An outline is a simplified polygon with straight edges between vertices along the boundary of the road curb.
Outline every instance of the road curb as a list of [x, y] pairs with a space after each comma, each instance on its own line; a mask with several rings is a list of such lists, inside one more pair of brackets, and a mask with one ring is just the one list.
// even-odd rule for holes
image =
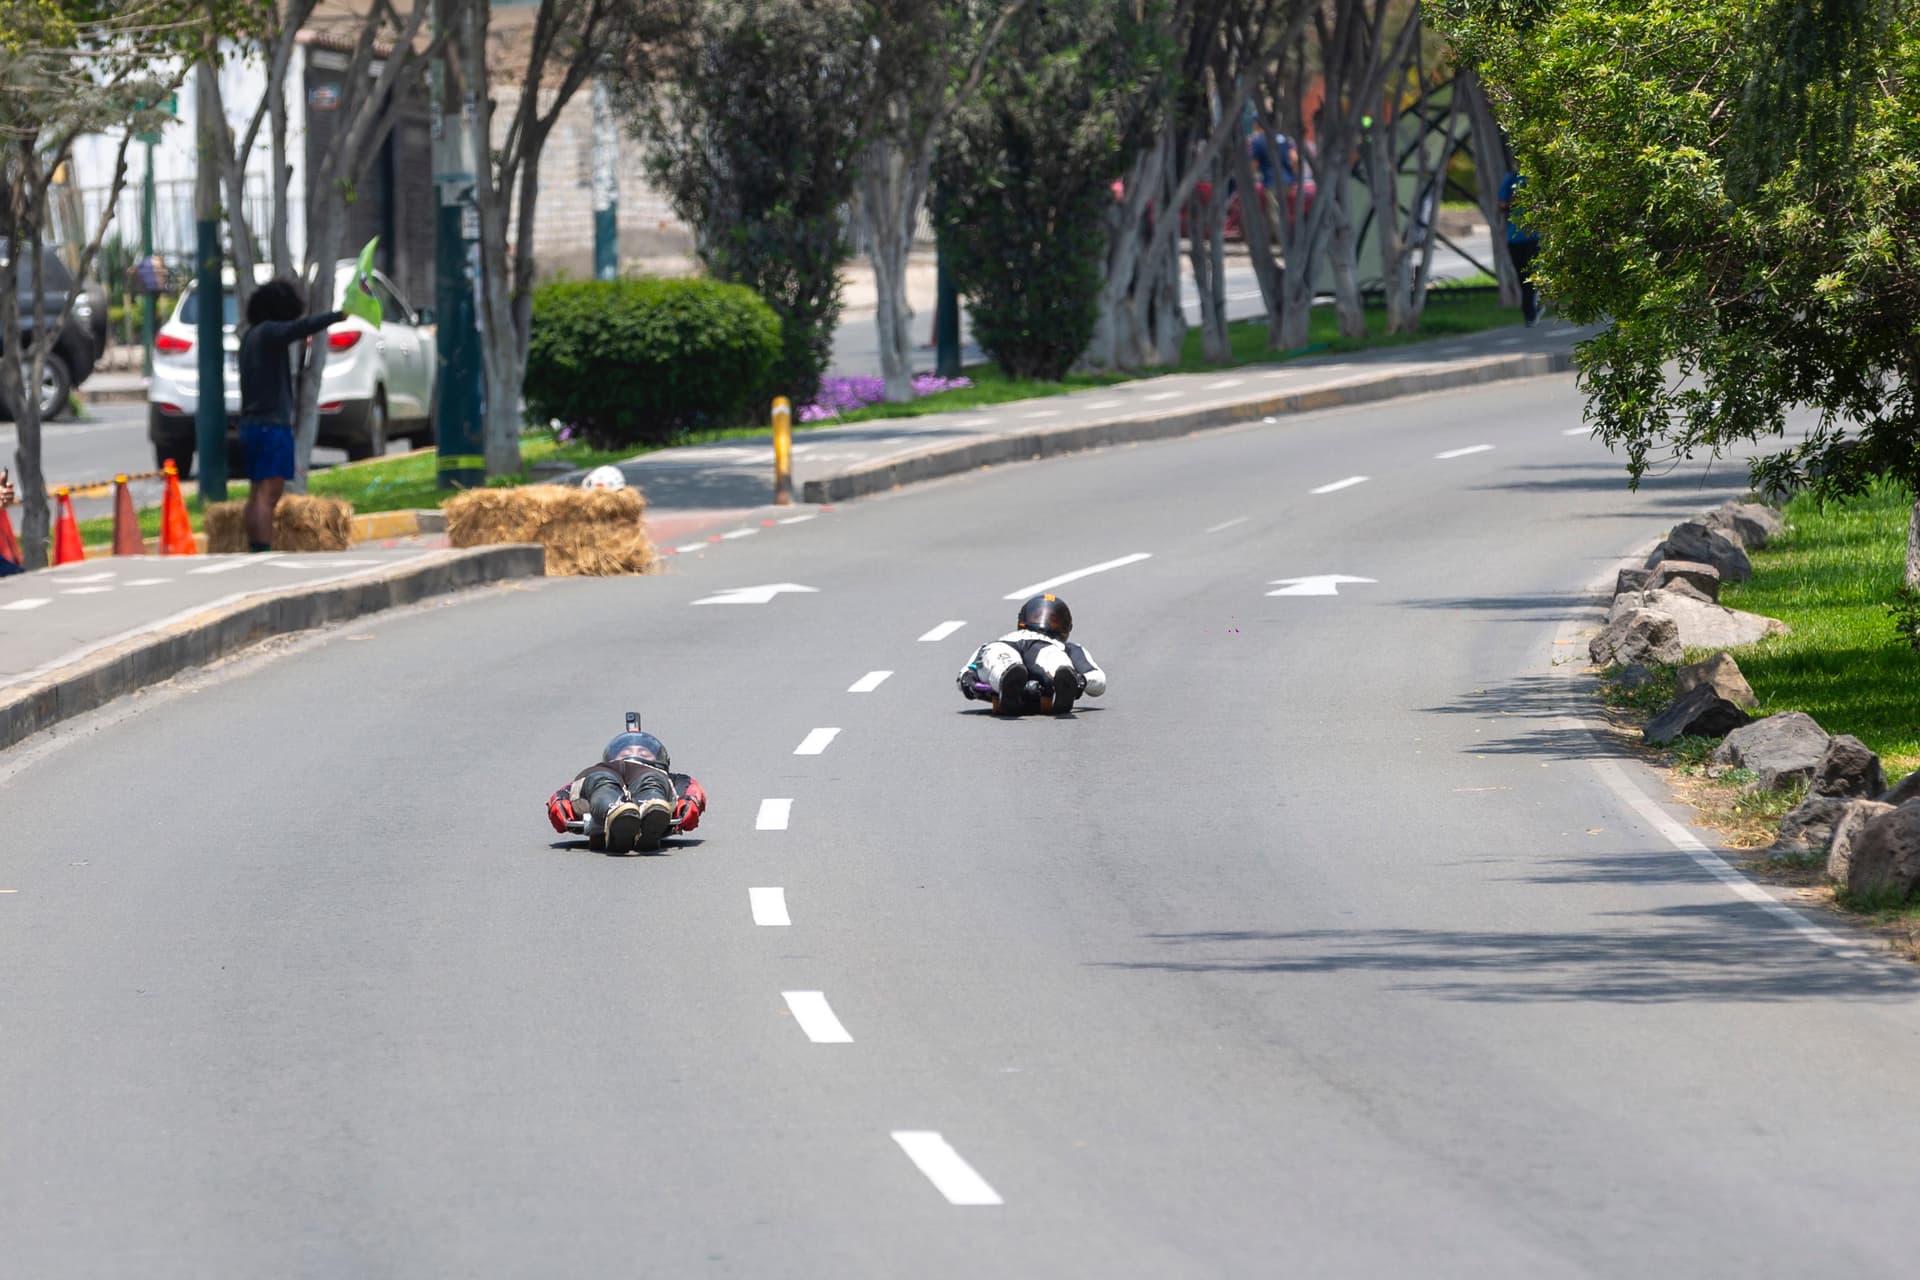
[[0, 692], [0, 750], [39, 731], [195, 667], [206, 665], [272, 637], [323, 627], [463, 589], [509, 579], [545, 576], [545, 550], [541, 546], [516, 544], [427, 553], [427, 557], [360, 578], [287, 589], [239, 600], [139, 634]]
[[800, 500], [809, 505], [844, 501], [983, 467], [1185, 435], [1239, 424], [1262, 417], [1291, 415], [1495, 382], [1563, 373], [1575, 368], [1573, 354], [1535, 352], [1463, 361], [1442, 368], [1359, 379], [1299, 391], [1277, 393], [1205, 407], [975, 437], [877, 461], [803, 482]]

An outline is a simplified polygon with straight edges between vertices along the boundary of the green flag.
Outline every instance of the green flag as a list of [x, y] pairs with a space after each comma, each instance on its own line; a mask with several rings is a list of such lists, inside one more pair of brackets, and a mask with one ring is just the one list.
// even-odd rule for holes
[[348, 315], [360, 317], [377, 328], [382, 324], [383, 315], [381, 305], [371, 292], [371, 274], [373, 270], [373, 259], [378, 237], [367, 243], [360, 254], [354, 277], [345, 289], [340, 309]]

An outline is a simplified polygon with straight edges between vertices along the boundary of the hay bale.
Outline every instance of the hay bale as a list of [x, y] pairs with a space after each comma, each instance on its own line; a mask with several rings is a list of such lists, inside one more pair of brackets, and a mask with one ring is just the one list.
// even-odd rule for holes
[[[352, 505], [338, 499], [306, 495], [286, 494], [276, 508], [272, 549], [281, 552], [341, 551], [351, 547]], [[244, 502], [231, 501], [207, 504], [202, 515], [208, 554], [238, 554], [251, 550], [243, 521]]]
[[530, 485], [525, 487], [470, 490], [450, 498], [443, 507], [450, 544], [455, 547], [535, 542], [546, 548], [546, 572], [550, 575], [604, 576], [652, 572], [659, 562], [644, 528], [644, 499], [636, 488], [605, 491], [554, 485]]

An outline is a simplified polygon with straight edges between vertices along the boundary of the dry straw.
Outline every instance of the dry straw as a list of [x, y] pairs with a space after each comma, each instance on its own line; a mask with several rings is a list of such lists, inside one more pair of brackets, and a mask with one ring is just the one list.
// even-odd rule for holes
[[515, 488], [475, 489], [451, 497], [443, 506], [451, 546], [464, 547], [510, 543], [537, 543], [545, 546], [547, 575], [603, 576], [648, 573], [658, 568], [658, 559], [643, 526], [644, 500], [638, 489], [591, 490], [555, 485], [533, 485]]
[[[272, 549], [281, 552], [345, 551], [351, 545], [353, 509], [349, 503], [333, 498], [288, 494], [276, 506]], [[209, 554], [246, 553], [250, 547], [243, 523], [244, 504], [240, 502], [208, 503], [203, 518]]]

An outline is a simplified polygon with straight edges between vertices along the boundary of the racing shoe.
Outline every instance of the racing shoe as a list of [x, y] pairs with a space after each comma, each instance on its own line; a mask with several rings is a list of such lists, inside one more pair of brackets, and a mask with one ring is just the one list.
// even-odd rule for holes
[[623, 800], [613, 805], [608, 812], [605, 824], [607, 850], [616, 853], [632, 852], [643, 833], [643, 809], [641, 805]]
[[1026, 673], [1023, 667], [1016, 665], [1007, 670], [1000, 679], [998, 691], [1000, 710], [1005, 713], [1013, 713], [1019, 709], [1023, 698], [1023, 691], [1026, 681]]
[[1082, 679], [1075, 671], [1063, 670], [1056, 674], [1053, 683], [1053, 710], [1056, 715], [1070, 714], [1076, 701], [1085, 688]]
[[664, 838], [670, 831], [672, 823], [672, 807], [666, 800], [656, 797], [651, 797], [639, 803], [638, 833], [633, 846], [637, 851], [650, 852], [659, 849]]

